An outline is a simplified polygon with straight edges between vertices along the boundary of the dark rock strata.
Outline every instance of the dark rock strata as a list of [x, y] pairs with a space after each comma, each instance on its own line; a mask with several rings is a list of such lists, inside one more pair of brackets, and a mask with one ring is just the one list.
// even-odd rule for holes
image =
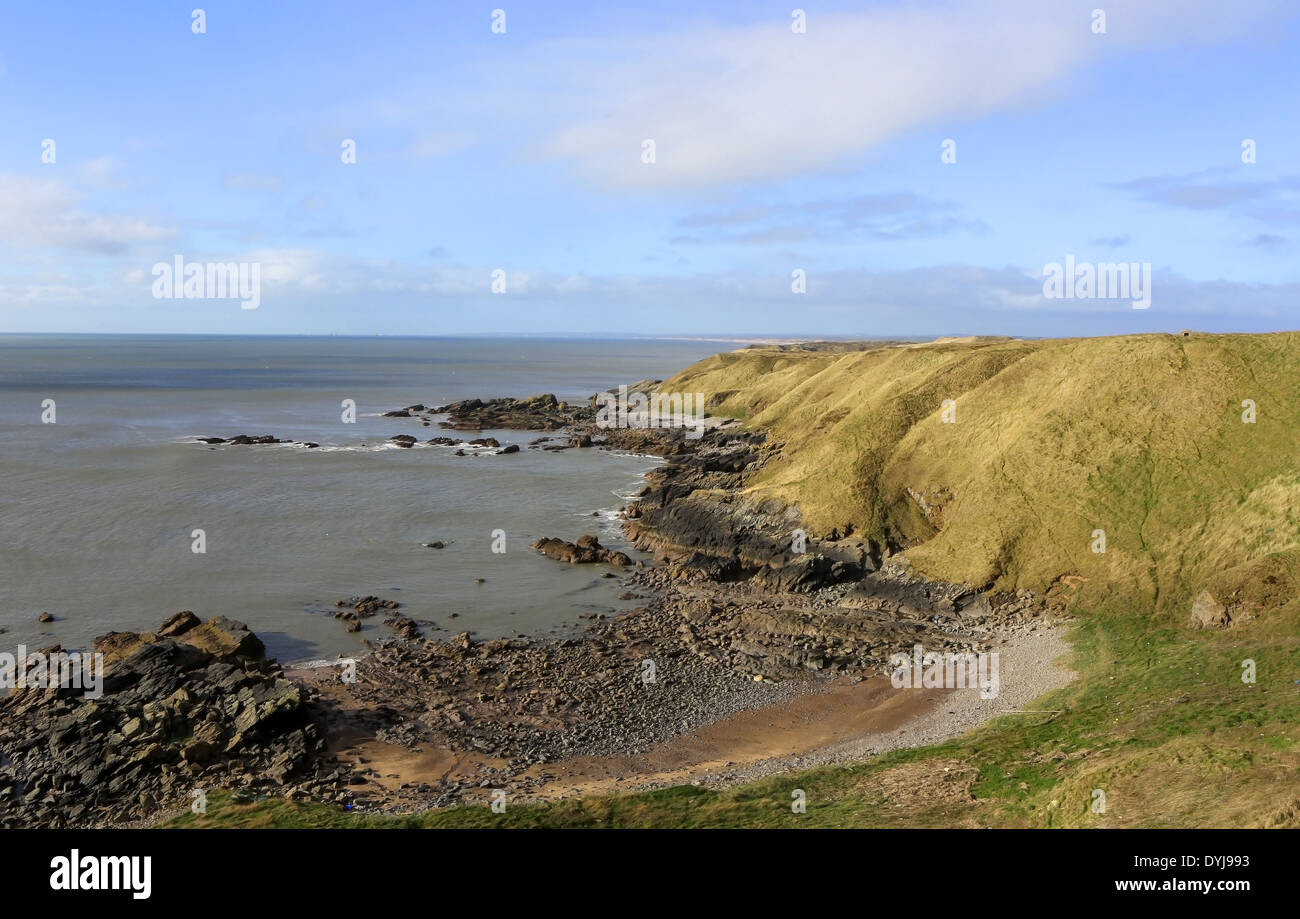
[[867, 541], [834, 534], [835, 539], [817, 539], [803, 532], [797, 509], [773, 500], [748, 496], [741, 491], [748, 478], [780, 451], [759, 432], [713, 430], [685, 451], [669, 455], [666, 464], [648, 474], [646, 486], [625, 512], [625, 530], [635, 546], [674, 566], [677, 576], [723, 582], [750, 580], [775, 590], [805, 592], [859, 579], [879, 566], [881, 549]]
[[274, 660], [266, 659], [263, 644], [244, 624], [219, 616], [201, 622], [192, 613], [182, 611], [152, 633], [112, 632], [95, 639], [94, 651], [104, 654], [103, 695], [89, 699], [80, 688], [11, 690], [0, 703], [0, 827], [96, 826], [150, 816], [162, 809], [190, 806], [193, 791], [222, 787], [299, 794], [330, 801], [348, 800], [342, 771], [324, 761], [324, 731], [307, 690], [287, 680]]

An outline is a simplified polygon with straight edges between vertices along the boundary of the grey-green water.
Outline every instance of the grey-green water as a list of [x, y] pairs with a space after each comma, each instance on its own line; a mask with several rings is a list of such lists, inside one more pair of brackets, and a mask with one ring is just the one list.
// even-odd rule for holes
[[[657, 460], [593, 450], [528, 451], [534, 432], [484, 432], [525, 448], [518, 454], [457, 457], [447, 448], [397, 449], [385, 443], [392, 434], [411, 433], [424, 440], [443, 431], [377, 416], [413, 402], [441, 404], [462, 398], [553, 392], [561, 398], [581, 398], [623, 382], [666, 375], [728, 346], [705, 342], [621, 340], [0, 336], [0, 629], [0, 648], [52, 644], [78, 648], [105, 631], [149, 629], [180, 608], [244, 620], [286, 661], [359, 651], [361, 639], [392, 634], [376, 616], [354, 635], [327, 614], [336, 599], [371, 592], [402, 601], [408, 615], [488, 637], [573, 629], [580, 614], [634, 606], [616, 599], [622, 588], [593, 568], [564, 566], [530, 552], [528, 543], [541, 536], [575, 537], [593, 531], [606, 543], [623, 547], [614, 514]], [[193, 442], [195, 435], [261, 434], [322, 443], [321, 450], [276, 446], [210, 448]], [[341, 422], [343, 399], [356, 400], [357, 423]], [[56, 423], [42, 424], [42, 402], [54, 399]], [[193, 530], [206, 533], [206, 553], [192, 552]], [[506, 532], [506, 553], [492, 553], [493, 532]], [[436, 539], [448, 544], [442, 551], [420, 547]], [[43, 610], [57, 617], [53, 624], [36, 623]]]

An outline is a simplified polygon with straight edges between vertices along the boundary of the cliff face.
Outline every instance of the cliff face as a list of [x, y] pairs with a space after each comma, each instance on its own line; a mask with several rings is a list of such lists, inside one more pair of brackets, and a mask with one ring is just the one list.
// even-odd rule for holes
[[[881, 553], [903, 549], [916, 570], [935, 578], [998, 590], [1026, 588], [1044, 593], [1064, 576], [1092, 600], [1134, 602], [1185, 617], [1207, 583], [1226, 570], [1272, 558], [1294, 559], [1300, 532], [1300, 334], [1151, 336], [1042, 341], [974, 340], [879, 346], [844, 353], [753, 348], [708, 358], [661, 385], [664, 390], [709, 393], [712, 413], [742, 418], [751, 437], [702, 448], [690, 463], [666, 466], [634, 510], [630, 531], [642, 546], [709, 558], [724, 578], [789, 568], [791, 530], [803, 528], [825, 560], [811, 580], [838, 580], [829, 571], [836, 564], [871, 570]], [[1294, 595], [1300, 575], [1279, 562], [1273, 596]]]
[[669, 456], [667, 464], [649, 473], [647, 486], [626, 512], [626, 533], [637, 547], [678, 564], [681, 574], [697, 574], [719, 582], [753, 579], [757, 584], [781, 590], [805, 591], [857, 578], [877, 567], [879, 556], [870, 542], [834, 533], [823, 539], [809, 538], [796, 507], [746, 491], [746, 484], [780, 452], [780, 446], [769, 442], [762, 433], [723, 429], [709, 433], [691, 453]]

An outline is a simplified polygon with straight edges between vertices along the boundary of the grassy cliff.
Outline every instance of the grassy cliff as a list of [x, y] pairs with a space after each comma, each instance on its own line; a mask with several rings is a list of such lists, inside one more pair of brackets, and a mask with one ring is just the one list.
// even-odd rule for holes
[[[915, 567], [933, 576], [997, 588], [1026, 587], [1042, 591], [1063, 575], [1078, 575], [1082, 603], [1118, 599], [1185, 619], [1197, 591], [1227, 569], [1300, 547], [1300, 333], [1266, 335], [1154, 335], [1042, 341], [963, 340], [885, 347], [844, 354], [753, 349], [719, 355], [695, 365], [663, 384], [665, 390], [701, 391], [716, 398], [714, 412], [740, 417], [786, 444], [782, 457], [765, 469], [752, 487], [796, 504], [813, 530], [824, 532], [849, 524], [883, 542], [906, 547]], [[1254, 402], [1254, 424], [1243, 421], [1246, 399]]]

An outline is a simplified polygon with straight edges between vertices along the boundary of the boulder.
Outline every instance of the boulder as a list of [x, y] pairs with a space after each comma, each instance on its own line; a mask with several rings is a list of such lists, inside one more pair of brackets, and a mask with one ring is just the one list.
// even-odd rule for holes
[[181, 635], [200, 624], [199, 618], [191, 611], [186, 610], [178, 612], [165, 621], [156, 633], [160, 636], [171, 637]]
[[558, 538], [544, 538], [533, 543], [531, 548], [553, 559], [573, 564], [606, 563], [625, 567], [632, 564], [631, 558], [624, 553], [602, 547], [596, 536], [588, 534], [579, 538], [578, 543], [570, 543]]
[[239, 662], [261, 659], [265, 654], [265, 647], [259, 638], [243, 623], [223, 616], [215, 616], [185, 631], [181, 637], [184, 642], [209, 654], [217, 660], [225, 662]]

